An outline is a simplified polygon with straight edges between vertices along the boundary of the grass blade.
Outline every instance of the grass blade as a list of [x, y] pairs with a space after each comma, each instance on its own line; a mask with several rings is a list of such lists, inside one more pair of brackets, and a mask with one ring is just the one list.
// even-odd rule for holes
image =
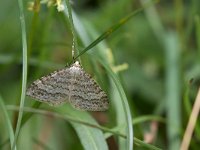
[[71, 6], [69, 2], [69, 0], [66, 0], [65, 3], [66, 7], [67, 5], [68, 15], [70, 26], [72, 33], [73, 37], [72, 50], [72, 56], [74, 60], [74, 56], [78, 54], [79, 53], [78, 48], [77, 38], [74, 25], [73, 21], [72, 12]]
[[[0, 97], [0, 107], [1, 107], [6, 121], [9, 135], [11, 147], [12, 147], [12, 145], [14, 142], [14, 134], [12, 126], [10, 121], [9, 116], [6, 109], [5, 105], [1, 96]], [[13, 148], [16, 150], [16, 146]]]
[[117, 88], [121, 98], [123, 106], [125, 113], [126, 120], [128, 128], [127, 129], [127, 141], [128, 149], [131, 150], [133, 149], [133, 134], [132, 119], [130, 110], [127, 98], [126, 97], [125, 93], [121, 84], [120, 83], [120, 82], [117, 76], [108, 66], [105, 62], [100, 60], [99, 62], [102, 64], [113, 80], [113, 81], [115, 84]]
[[180, 138], [181, 120], [181, 116], [180, 112], [181, 112], [180, 108], [181, 104], [180, 99], [181, 101], [180, 84], [179, 80], [180, 78], [179, 65], [180, 51], [179, 47], [177, 43], [179, 43], [175, 33], [169, 33], [166, 37], [166, 63], [166, 96], [167, 108], [166, 106], [167, 114], [167, 125], [168, 123], [167, 130], [169, 142], [169, 150], [179, 149], [180, 145]]
[[22, 79], [22, 88], [20, 102], [20, 110], [18, 116], [17, 124], [15, 134], [14, 142], [12, 148], [13, 149], [15, 147], [16, 143], [20, 130], [21, 124], [23, 113], [23, 109], [25, 100], [26, 92], [27, 75], [27, 49], [26, 32], [26, 28], [24, 15], [23, 10], [23, 4], [22, 0], [18, 0], [19, 9], [20, 13], [20, 19], [22, 35], [22, 44], [23, 62]]
[[164, 123], [167, 121], [163, 118], [158, 116], [150, 115], [145, 115], [147, 116], [143, 116], [133, 119], [133, 125], [137, 125], [136, 124], [148, 121], [153, 121], [151, 120], [157, 121], [163, 123]]
[[146, 143], [134, 137], [134, 142], [143, 147], [147, 148], [151, 150], [161, 150], [163, 149], [157, 148], [157, 147]]

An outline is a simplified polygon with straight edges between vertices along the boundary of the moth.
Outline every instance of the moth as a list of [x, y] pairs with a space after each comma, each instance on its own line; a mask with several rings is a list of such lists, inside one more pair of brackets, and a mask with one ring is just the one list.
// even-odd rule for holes
[[75, 108], [80, 110], [93, 111], [104, 111], [108, 109], [108, 105], [109, 105], [107, 94], [103, 91], [97, 83], [89, 74], [85, 72], [78, 61], [74, 62], [71, 66], [54, 72], [40, 78], [33, 82], [28, 88], [25, 94], [41, 102], [43, 102], [47, 103], [51, 105], [60, 105], [64, 103], [68, 102]]

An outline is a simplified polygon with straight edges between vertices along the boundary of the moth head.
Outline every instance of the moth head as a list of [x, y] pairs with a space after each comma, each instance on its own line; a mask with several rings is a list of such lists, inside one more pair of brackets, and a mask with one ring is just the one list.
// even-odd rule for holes
[[75, 65], [79, 65], [81, 64], [77, 61], [76, 60]]
[[72, 65], [75, 67], [79, 67], [80, 69], [80, 65], [79, 61], [77, 61]]

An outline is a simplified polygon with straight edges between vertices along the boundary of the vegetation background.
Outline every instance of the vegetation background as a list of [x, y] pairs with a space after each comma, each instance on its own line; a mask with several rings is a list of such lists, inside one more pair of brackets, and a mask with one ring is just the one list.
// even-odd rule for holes
[[[38, 78], [56, 70], [64, 67], [72, 61], [71, 53], [73, 37], [72, 19], [68, 19], [66, 1], [61, 2], [66, 7], [64, 11], [58, 12], [59, 0], [48, 0], [56, 5], [47, 6], [47, 1], [42, 3], [38, 0], [32, 1], [23, 1], [23, 7], [19, 1], [0, 1], [0, 119], [0, 149], [10, 149], [10, 144], [15, 149], [25, 150], [30, 149], [73, 149], [77, 150], [82, 149], [92, 150], [97, 149], [102, 150], [131, 149], [133, 139], [132, 134], [134, 132], [134, 149], [166, 149], [173, 150], [180, 149], [180, 147], [198, 90], [200, 81], [200, 0], [164, 0], [147, 6], [145, 0], [71, 0], [74, 24], [78, 43], [76, 54], [92, 43], [87, 52], [81, 55], [81, 63], [84, 69], [93, 76], [109, 96], [110, 106], [109, 110], [105, 112], [82, 112], [74, 109], [68, 104], [58, 107], [53, 107], [43, 103], [36, 102], [30, 98], [25, 98], [26, 80], [28, 85]], [[189, 149], [198, 150], [200, 143], [200, 117], [196, 117], [197, 121], [191, 141]], [[23, 106], [23, 101], [25, 106], [21, 124], [18, 117], [19, 105]], [[26, 26], [22, 26], [24, 14]], [[142, 8], [139, 13], [131, 13], [138, 11]], [[16, 147], [13, 143], [16, 139]], [[19, 8], [24, 8], [21, 12]], [[99, 36], [99, 40], [95, 41]]]

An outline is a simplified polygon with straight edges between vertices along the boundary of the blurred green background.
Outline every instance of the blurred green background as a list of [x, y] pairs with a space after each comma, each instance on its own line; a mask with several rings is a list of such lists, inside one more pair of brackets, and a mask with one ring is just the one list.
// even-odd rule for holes
[[[197, 92], [200, 81], [200, 0], [169, 0], [162, 0], [158, 3], [146, 8], [140, 13], [132, 18], [113, 33], [96, 47], [81, 56], [81, 61], [84, 69], [93, 76], [108, 94], [110, 102], [110, 110], [103, 112], [87, 113], [85, 118], [92, 116], [100, 124], [109, 128], [113, 128], [121, 124], [125, 121], [120, 119], [121, 105], [119, 96], [113, 84], [105, 70], [99, 63], [95, 61], [96, 57], [102, 57], [109, 62], [112, 69], [119, 69], [117, 73], [127, 97], [133, 120], [141, 119], [146, 116], [146, 120], [140, 121], [133, 124], [134, 132], [134, 136], [162, 149], [179, 149]], [[25, 16], [28, 48], [28, 85], [35, 80], [55, 70], [65, 67], [72, 59], [71, 53], [72, 37], [70, 25], [65, 13], [57, 11], [56, 6], [47, 7], [46, 3], [40, 5], [39, 12], [35, 11], [29, 11], [31, 1], [24, 1], [24, 12]], [[21, 32], [19, 16], [19, 10], [17, 1], [8, 1], [0, 1], [0, 95], [6, 105], [19, 105], [20, 101], [22, 76], [22, 55]], [[113, 25], [133, 11], [143, 6], [146, 0], [73, 0], [71, 2], [73, 10], [80, 22], [74, 21], [77, 30], [79, 50], [81, 50], [93, 41]], [[93, 149], [80, 139], [85, 137], [80, 134], [79, 124], [75, 125], [54, 117], [46, 117], [42, 115], [33, 115], [21, 129], [19, 139], [17, 143], [19, 149]], [[0, 149], [10, 149], [9, 136], [3, 114], [0, 110]], [[81, 115], [81, 112], [76, 111], [67, 104], [61, 107], [52, 107], [42, 103], [39, 107], [48, 110], [56, 111], [73, 116], [72, 114]], [[118, 137], [112, 135], [106, 139], [106, 147], [100, 146], [103, 149], [124, 149], [123, 144]], [[190, 145], [190, 150], [198, 150], [200, 143], [200, 119], [198, 118]], [[15, 129], [17, 116], [17, 111], [8, 110], [9, 117]], [[36, 102], [26, 96], [25, 106], [31, 107]], [[146, 149], [139, 146], [134, 145], [134, 149]], [[116, 130], [120, 132], [121, 128]], [[88, 34], [89, 38], [84, 34]], [[88, 139], [89, 142], [93, 140]]]

